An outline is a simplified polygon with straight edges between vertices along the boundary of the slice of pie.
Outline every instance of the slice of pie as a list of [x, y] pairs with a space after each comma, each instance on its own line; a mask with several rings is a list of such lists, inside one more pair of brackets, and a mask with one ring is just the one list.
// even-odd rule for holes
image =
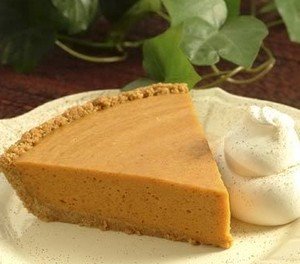
[[109, 230], [116, 230], [139, 234], [155, 236], [176, 240], [215, 245], [226, 248], [231, 246], [229, 197], [221, 178], [202, 129], [197, 119], [186, 85], [180, 84], [157, 84], [148, 87], [120, 94], [114, 97], [102, 97], [78, 107], [71, 108], [61, 115], [25, 133], [20, 140], [3, 154], [0, 160], [0, 165], [8, 180], [15, 189], [28, 210], [42, 220], [72, 223]]

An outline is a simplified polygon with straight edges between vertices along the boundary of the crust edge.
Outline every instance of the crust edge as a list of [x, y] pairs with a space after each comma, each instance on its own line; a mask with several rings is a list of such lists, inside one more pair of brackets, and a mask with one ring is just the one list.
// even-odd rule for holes
[[107, 219], [91, 216], [87, 214], [84, 215], [73, 212], [72, 213], [68, 212], [66, 213], [60, 210], [52, 209], [51, 211], [51, 215], [40, 215], [39, 218], [45, 221], [56, 221], [74, 224], [87, 227], [93, 228], [97, 228], [103, 231], [120, 231], [125, 233], [129, 235], [135, 234], [136, 235], [142, 235], [158, 237], [170, 240], [175, 241], [187, 242], [193, 245], [210, 245], [220, 247], [226, 249], [230, 248], [232, 244], [232, 240], [231, 236], [226, 237], [226, 239], [222, 240], [218, 240], [212, 241], [206, 238], [202, 238], [201, 241], [195, 240], [184, 234], [176, 233], [167, 233], [156, 229], [142, 228], [137, 228], [133, 225], [125, 221], [121, 221], [116, 219], [108, 218]]
[[20, 140], [7, 149], [0, 157], [0, 170], [2, 169], [8, 181], [16, 191], [28, 211], [32, 213], [40, 219], [44, 221], [57, 221], [57, 219], [62, 219], [59, 221], [70, 223], [99, 228], [103, 230], [109, 230], [122, 231], [131, 234], [146, 235], [155, 236], [177, 241], [186, 241], [192, 244], [210, 244], [224, 248], [230, 248], [233, 239], [229, 236], [226, 240], [213, 243], [204, 240], [200, 242], [192, 239], [183, 235], [175, 234], [166, 234], [153, 230], [139, 230], [127, 223], [121, 223], [114, 219], [95, 219], [87, 215], [85, 216], [74, 214], [70, 215], [60, 212], [49, 206], [43, 205], [34, 197], [30, 196], [22, 182], [19, 172], [14, 163], [21, 155], [31, 149], [45, 137], [57, 129], [63, 126], [71, 123], [92, 113], [104, 110], [114, 106], [132, 101], [149, 97], [170, 94], [179, 94], [188, 93], [189, 90], [186, 84], [168, 84], [158, 83], [153, 85], [136, 89], [128, 92], [122, 92], [115, 96], [101, 96], [82, 105], [76, 106], [68, 109], [63, 113], [30, 130], [22, 135]]
[[32, 148], [45, 137], [62, 126], [69, 124], [94, 112], [101, 111], [113, 107], [117, 105], [144, 98], [155, 96], [170, 94], [177, 94], [188, 93], [189, 90], [186, 84], [180, 83], [159, 83], [148, 86], [139, 88], [132, 91], [122, 92], [115, 96], [101, 96], [82, 105], [76, 106], [68, 109], [63, 113], [55, 117], [36, 127], [35, 127], [24, 133], [18, 141], [7, 149], [0, 157], [0, 171], [8, 171], [16, 159], [24, 153], [28, 151]]

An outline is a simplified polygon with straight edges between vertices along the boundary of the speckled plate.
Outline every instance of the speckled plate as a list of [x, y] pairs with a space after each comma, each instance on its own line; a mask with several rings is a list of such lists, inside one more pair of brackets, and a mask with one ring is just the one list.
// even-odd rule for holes
[[[187, 243], [176, 242], [145, 236], [127, 235], [123, 233], [87, 228], [69, 224], [57, 223], [45, 223], [28, 213], [4, 177], [0, 176], [0, 264], [47, 263], [72, 264], [95, 263], [124, 264], [143, 263], [190, 264], [207, 263], [260, 263], [264, 264], [295, 263], [300, 263], [300, 220], [284, 226], [276, 227], [264, 227], [245, 224], [233, 219], [232, 224], [232, 232], [234, 239], [234, 245], [227, 250], [209, 246], [193, 246]], [[297, 131], [300, 131], [300, 111], [290, 107], [269, 102], [244, 98], [228, 94], [220, 89], [216, 88], [204, 91], [192, 91], [192, 95], [200, 120], [205, 128], [210, 146], [214, 152], [214, 143], [230, 129], [235, 120], [242, 117], [243, 113], [239, 111], [239, 107], [246, 107], [251, 104], [272, 106], [292, 116], [296, 120]], [[43, 105], [26, 114], [12, 119], [0, 120], [0, 152], [18, 139], [23, 132], [62, 112], [67, 108], [104, 94], [116, 94], [117, 90], [106, 90], [78, 94], [62, 98]]]

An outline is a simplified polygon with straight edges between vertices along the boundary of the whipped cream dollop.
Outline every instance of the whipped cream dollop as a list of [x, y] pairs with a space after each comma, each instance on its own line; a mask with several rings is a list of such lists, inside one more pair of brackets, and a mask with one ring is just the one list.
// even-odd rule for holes
[[245, 118], [232, 129], [219, 145], [218, 155], [217, 159], [224, 182], [229, 191], [232, 215], [237, 218], [246, 222], [261, 225], [281, 225], [292, 221], [300, 217], [300, 141], [295, 129], [294, 121], [291, 117], [272, 108], [266, 107], [251, 106], [245, 116]]

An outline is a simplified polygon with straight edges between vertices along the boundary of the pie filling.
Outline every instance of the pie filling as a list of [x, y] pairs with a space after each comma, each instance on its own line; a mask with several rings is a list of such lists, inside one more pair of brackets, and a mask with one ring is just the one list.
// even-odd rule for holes
[[27, 133], [17, 144], [13, 146], [1, 157], [0, 166], [30, 212], [44, 220], [74, 223], [83, 225], [163, 237], [171, 239], [216, 245], [226, 248], [231, 245], [229, 200], [227, 191], [223, 184], [216, 164], [211, 153], [201, 126], [198, 121], [185, 85], [158, 84], [136, 91], [122, 94], [113, 98], [101, 98], [84, 106], [69, 110], [61, 116]]

